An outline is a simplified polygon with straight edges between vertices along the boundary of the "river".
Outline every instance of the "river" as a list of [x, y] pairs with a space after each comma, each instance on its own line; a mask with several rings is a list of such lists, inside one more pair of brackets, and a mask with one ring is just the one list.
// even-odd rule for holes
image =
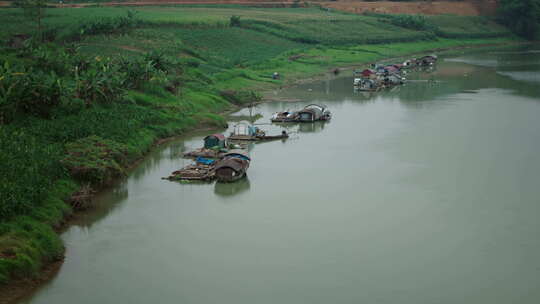
[[275, 102], [262, 104], [251, 110], [264, 116], [256, 121], [271, 133], [278, 133], [282, 127], [267, 125], [270, 114], [283, 109], [297, 109], [309, 103], [325, 103], [333, 113], [332, 122], [288, 126], [291, 139], [251, 145], [252, 162], [246, 180], [233, 184], [181, 184], [160, 179], [189, 162], [179, 157], [183, 151], [202, 146], [203, 133], [167, 144], [150, 154], [123, 182], [97, 196], [95, 209], [80, 216], [62, 236], [67, 248], [66, 259], [58, 274], [39, 290], [20, 302], [36, 304], [89, 303], [276, 304], [354, 303], [407, 304], [434, 303], [453, 304], [540, 303], [540, 46], [524, 46], [513, 49], [469, 51], [441, 58], [435, 71], [409, 75], [410, 83], [390, 91], [373, 94], [354, 93], [350, 72], [276, 92], [276, 99], [302, 99], [297, 102]]

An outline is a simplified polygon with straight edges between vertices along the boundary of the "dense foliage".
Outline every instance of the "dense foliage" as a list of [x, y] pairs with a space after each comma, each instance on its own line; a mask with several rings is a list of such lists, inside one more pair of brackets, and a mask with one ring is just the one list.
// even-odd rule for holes
[[540, 0], [499, 0], [498, 19], [501, 23], [506, 25], [515, 32], [515, 33], [528, 39], [537, 39], [540, 32]]

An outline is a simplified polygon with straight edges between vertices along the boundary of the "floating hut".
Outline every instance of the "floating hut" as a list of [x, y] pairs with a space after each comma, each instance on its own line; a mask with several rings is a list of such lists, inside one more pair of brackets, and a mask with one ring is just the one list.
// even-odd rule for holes
[[244, 122], [241, 122], [234, 126], [233, 132], [229, 135], [229, 141], [265, 141], [281, 139], [285, 139], [289, 137], [288, 133], [286, 131], [282, 131], [281, 134], [273, 136], [267, 135], [265, 131], [262, 130], [257, 127]]
[[325, 120], [329, 120], [331, 117], [330, 111], [327, 110], [326, 106], [323, 106], [315, 104], [312, 104], [307, 106], [303, 109], [299, 111], [298, 112], [298, 121], [301, 122], [309, 122]]
[[238, 180], [245, 176], [251, 160], [248, 154], [243, 150], [232, 150], [225, 154], [224, 158], [217, 163], [214, 172], [215, 176], [219, 182], [233, 182]]
[[257, 140], [257, 136], [263, 136], [265, 135], [264, 131], [261, 130], [257, 127], [250, 124], [246, 122], [240, 122], [233, 127], [233, 131], [230, 135], [228, 139], [231, 140], [242, 140], [246, 141]]
[[217, 134], [212, 134], [205, 137], [204, 140], [204, 148], [209, 149], [216, 147], [222, 148], [226, 148], [226, 139], [224, 135], [223, 134], [215, 133]]

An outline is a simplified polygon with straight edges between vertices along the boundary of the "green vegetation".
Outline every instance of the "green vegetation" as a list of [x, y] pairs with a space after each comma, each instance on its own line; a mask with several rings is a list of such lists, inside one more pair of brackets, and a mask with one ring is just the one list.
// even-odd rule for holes
[[432, 16], [410, 15], [393, 15], [385, 14], [365, 13], [369, 16], [378, 17], [380, 21], [389, 23], [398, 26], [419, 31], [424, 31], [432, 33], [438, 37], [445, 38], [486, 38], [509, 37], [513, 34], [507, 28], [496, 23], [488, 17], [484, 16], [465, 16], [443, 15]]
[[[179, 134], [202, 124], [222, 128], [226, 121], [218, 114], [236, 105], [243, 105], [262, 99], [258, 91], [322, 72], [330, 67], [364, 63], [433, 49], [506, 42], [513, 39], [507, 30], [487, 19], [476, 17], [361, 16], [312, 8], [268, 9], [236, 7], [140, 7], [128, 10], [114, 7], [70, 8], [48, 8], [39, 28], [19, 9], [0, 9], [0, 104], [0, 205], [0, 284], [12, 278], [34, 276], [42, 264], [62, 256], [62, 244], [52, 228], [61, 224], [63, 217], [71, 213], [70, 194], [84, 186], [99, 187], [124, 174], [126, 167], [145, 154], [157, 139]], [[279, 81], [270, 77], [276, 70], [282, 75]], [[27, 35], [40, 38], [26, 39]]]
[[508, 26], [513, 31], [517, 34], [531, 40], [539, 38], [540, 30], [540, 0], [501, 0], [498, 9], [498, 18], [501, 23]]

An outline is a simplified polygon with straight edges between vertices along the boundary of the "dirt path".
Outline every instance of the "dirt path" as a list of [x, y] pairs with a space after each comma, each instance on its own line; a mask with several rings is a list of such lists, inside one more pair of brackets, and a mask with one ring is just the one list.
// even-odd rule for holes
[[494, 14], [496, 7], [496, 0], [473, 0], [461, 2], [441, 1], [411, 2], [393, 2], [387, 1], [367, 2], [356, 0], [340, 0], [338, 1], [321, 3], [325, 7], [357, 13], [370, 12], [388, 14], [423, 14], [427, 15], [450, 14], [469, 16], [485, 15]]

